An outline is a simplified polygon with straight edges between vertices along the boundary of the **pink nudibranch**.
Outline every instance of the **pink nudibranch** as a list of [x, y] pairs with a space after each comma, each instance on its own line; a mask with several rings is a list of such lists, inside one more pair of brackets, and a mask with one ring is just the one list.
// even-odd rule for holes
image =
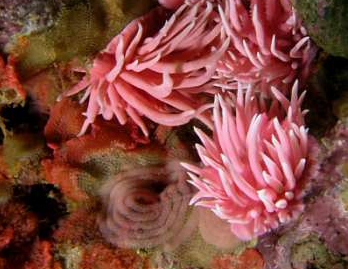
[[300, 109], [304, 96], [304, 92], [298, 97], [298, 81], [293, 85], [291, 101], [287, 99], [281, 92], [274, 88], [271, 91], [275, 98], [268, 108], [264, 99], [249, 86], [246, 92], [240, 86], [236, 95], [232, 93], [216, 97], [213, 114], [214, 120], [214, 133], [212, 139], [199, 129], [195, 130], [203, 145], [195, 145], [203, 166], [195, 166], [191, 164], [183, 164], [191, 178], [191, 183], [199, 190], [190, 203], [211, 209], [215, 214], [229, 223], [232, 232], [242, 240], [248, 240], [276, 228], [281, 224], [286, 223], [300, 214], [303, 209], [302, 197], [305, 183], [314, 175], [316, 168], [314, 139], [309, 136], [308, 130], [304, 125], [303, 115], [307, 112]]
[[184, 0], [159, 0], [159, 3], [163, 6], [168, 9], [175, 9], [177, 8], [184, 3]]
[[[221, 41], [220, 36], [222, 27], [217, 11], [217, 6], [208, 1], [200, 0], [193, 3], [188, 2], [180, 6], [168, 20], [166, 20], [166, 12], [160, 6], [146, 15], [131, 22], [120, 34], [113, 38], [104, 51], [98, 54], [89, 73], [74, 87], [63, 94], [69, 97], [83, 91], [85, 93], [80, 102], [88, 101], [87, 110], [85, 114], [86, 118], [79, 135], [83, 135], [99, 114], [108, 121], [114, 118], [122, 125], [130, 119], [138, 125], [145, 135], [149, 135], [148, 129], [143, 119], [145, 117], [158, 124], [169, 126], [176, 126], [185, 124], [195, 117], [212, 127], [210, 115], [204, 112], [210, 101], [210, 92], [212, 88], [211, 79], [216, 69], [218, 62], [229, 46], [229, 37]], [[156, 30], [161, 22], [165, 22], [160, 29]]]
[[223, 59], [219, 63], [215, 77], [217, 80], [215, 85], [224, 89], [237, 89], [238, 82], [245, 86], [251, 83], [258, 84], [260, 89], [265, 93], [269, 94], [269, 90], [272, 85], [276, 87], [283, 92], [289, 92], [294, 81], [298, 79], [301, 85], [309, 75], [311, 64], [317, 53], [317, 48], [310, 39], [300, 19], [297, 15], [295, 10], [292, 6], [290, 0], [256, 0], [244, 1], [238, 0], [224, 0], [224, 5], [219, 7], [219, 12], [225, 33], [231, 40], [229, 48]]

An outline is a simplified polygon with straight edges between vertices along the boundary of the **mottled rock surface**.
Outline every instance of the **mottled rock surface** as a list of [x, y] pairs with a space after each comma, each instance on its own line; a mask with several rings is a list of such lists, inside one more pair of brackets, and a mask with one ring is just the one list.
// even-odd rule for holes
[[304, 21], [304, 23], [310, 35], [320, 47], [321, 47], [327, 52], [335, 56], [348, 57], [348, 22], [347, 18], [348, 8], [348, 2], [345, 0], [292, 0], [295, 4], [296, 9]]

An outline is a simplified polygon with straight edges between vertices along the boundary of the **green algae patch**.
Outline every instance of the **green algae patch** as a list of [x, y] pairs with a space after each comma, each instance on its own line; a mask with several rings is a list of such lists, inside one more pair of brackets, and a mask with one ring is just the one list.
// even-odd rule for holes
[[25, 134], [20, 134], [8, 135], [4, 138], [3, 147], [3, 157], [4, 161], [8, 168], [9, 175], [18, 183], [23, 184], [32, 184], [37, 183], [43, 179], [40, 162], [43, 157], [47, 155], [46, 147], [45, 146], [43, 137], [37, 134], [23, 133]]
[[348, 184], [346, 181], [345, 186], [345, 188], [343, 189], [341, 193], [341, 198], [346, 212], [347, 211], [348, 213]]
[[346, 265], [345, 261], [340, 258], [342, 257], [337, 256], [330, 252], [322, 242], [316, 236], [312, 235], [305, 238], [301, 241], [294, 245], [293, 244], [291, 258], [294, 268], [315, 268], [319, 269], [336, 268], [346, 268], [345, 265]]
[[221, 256], [226, 254], [228, 255], [233, 253], [233, 249], [221, 249], [204, 241], [200, 234], [199, 230], [196, 230], [186, 241], [173, 251], [166, 252], [161, 249], [156, 249], [151, 257], [151, 261], [155, 266], [159, 265], [160, 268], [176, 269], [195, 268], [209, 268], [212, 262], [214, 257]]
[[333, 111], [336, 117], [346, 124], [348, 123], [348, 93], [343, 93], [341, 97], [340, 95], [340, 98], [334, 101], [333, 106]]
[[0, 179], [0, 206], [2, 206], [6, 204], [12, 197], [13, 192], [12, 185], [10, 182]]
[[24, 105], [24, 101], [22, 97], [18, 95], [16, 89], [7, 87], [0, 87], [0, 106], [5, 105], [15, 105], [13, 106], [22, 105], [22, 106]]
[[64, 268], [75, 269], [80, 269], [79, 265], [82, 260], [83, 253], [83, 249], [81, 246], [77, 246], [66, 244], [59, 244], [57, 248], [55, 255], [57, 259], [63, 260]]
[[348, 2], [345, 0], [293, 0], [293, 1], [298, 12], [304, 21], [304, 23], [311, 36], [317, 44], [330, 54], [343, 57], [348, 58], [348, 22], [347, 18], [348, 10]]
[[345, 179], [340, 185], [340, 192], [339, 194], [344, 208], [348, 213], [348, 163], [346, 163], [342, 165], [342, 172], [345, 177]]
[[67, 61], [74, 57], [84, 57], [92, 54], [104, 48], [111, 38], [120, 32], [129, 21], [145, 13], [151, 8], [153, 4], [152, 0], [141, 1], [117, 0], [82, 0], [78, 1], [67, 1], [63, 7], [54, 25], [45, 31], [25, 35], [17, 36], [13, 44], [9, 47], [9, 51], [15, 54], [19, 60], [19, 69], [22, 76], [27, 77], [45, 68], [51, 64], [58, 61]]

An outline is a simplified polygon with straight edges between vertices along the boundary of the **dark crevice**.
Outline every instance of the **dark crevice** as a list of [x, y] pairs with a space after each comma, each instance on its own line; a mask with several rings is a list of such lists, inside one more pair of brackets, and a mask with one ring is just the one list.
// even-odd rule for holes
[[19, 185], [14, 187], [13, 195], [14, 199], [27, 205], [28, 206], [28, 210], [36, 214], [39, 220], [39, 236], [41, 239], [45, 239], [49, 238], [52, 234], [53, 230], [57, 227], [58, 222], [61, 218], [67, 214], [67, 209], [66, 205], [63, 200], [63, 196], [58, 188], [51, 184], [36, 184], [31, 186], [25, 186]]

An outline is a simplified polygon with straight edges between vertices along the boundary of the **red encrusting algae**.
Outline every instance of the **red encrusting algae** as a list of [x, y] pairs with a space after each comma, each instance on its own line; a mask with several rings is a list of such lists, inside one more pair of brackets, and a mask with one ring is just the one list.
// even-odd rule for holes
[[4, 205], [0, 206], [0, 250], [10, 246], [19, 246], [26, 243], [31, 241], [36, 236], [38, 229], [38, 218], [34, 213], [27, 211], [26, 206], [23, 204], [11, 201], [11, 202]]
[[262, 257], [258, 251], [254, 249], [249, 249], [249, 248], [239, 255], [225, 255], [219, 256], [215, 258], [214, 259], [210, 268], [211, 269], [263, 269], [264, 267], [264, 262]]
[[69, 164], [57, 161], [56, 162], [48, 159], [41, 161], [45, 175], [45, 179], [50, 183], [60, 187], [60, 189], [68, 199], [78, 202], [84, 201], [88, 199], [88, 197], [86, 193], [80, 189], [78, 182], [78, 178], [80, 173], [82, 173], [80, 169], [73, 167], [69, 166]]
[[53, 149], [58, 148], [62, 145], [61, 144], [71, 139], [76, 137], [79, 132], [84, 121], [84, 119], [82, 115], [84, 108], [80, 106], [77, 102], [65, 98], [57, 103], [53, 106], [50, 112], [50, 116], [46, 124], [44, 131], [45, 136], [48, 146]]
[[78, 264], [75, 264], [76, 268], [86, 269], [91, 268], [103, 268], [101, 269], [114, 268], [120, 269], [122, 268], [127, 269], [148, 268], [143, 266], [143, 259], [134, 252], [135, 251], [121, 249], [110, 246], [110, 244], [103, 243], [96, 223], [97, 213], [100, 208], [90, 207], [87, 208], [80, 208], [76, 210], [60, 222], [59, 228], [54, 232], [54, 240], [59, 245], [63, 245], [67, 244], [72, 246], [81, 250], [81, 260], [79, 260]]
[[139, 256], [134, 252], [130, 250], [115, 249], [105, 245], [98, 243], [90, 245], [86, 248], [83, 254], [82, 260], [78, 268], [83, 269], [93, 269], [97, 268], [108, 269], [136, 269], [140, 268], [147, 269], [146, 262]]
[[214, 139], [210, 138], [199, 129], [195, 130], [204, 145], [195, 145], [203, 165], [199, 167], [188, 164], [183, 164], [190, 172], [191, 182], [199, 190], [192, 200], [191, 204], [210, 208], [216, 215], [230, 223], [231, 231], [241, 239], [248, 240], [276, 228], [281, 224], [286, 223], [300, 214], [303, 209], [302, 199], [306, 181], [314, 176], [316, 148], [304, 125], [303, 117], [306, 111], [300, 111], [305, 92], [298, 98], [298, 82], [293, 87], [290, 102], [278, 89], [272, 88], [274, 99], [270, 105], [249, 86], [246, 92], [240, 86], [236, 94], [229, 93], [224, 98], [220, 95], [216, 97], [214, 108]]
[[24, 269], [62, 269], [60, 262], [54, 260], [53, 253], [53, 245], [52, 243], [48, 241], [44, 241], [36, 240], [31, 250], [30, 257], [29, 261], [26, 262], [23, 268]]

